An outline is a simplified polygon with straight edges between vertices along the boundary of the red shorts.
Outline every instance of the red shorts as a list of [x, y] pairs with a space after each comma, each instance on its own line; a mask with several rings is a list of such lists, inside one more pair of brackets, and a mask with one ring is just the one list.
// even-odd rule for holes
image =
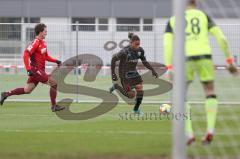
[[34, 69], [31, 69], [33, 73], [33, 75], [31, 76], [29, 76], [27, 83], [34, 83], [35, 85], [36, 86], [39, 82], [44, 83], [46, 83], [48, 81], [49, 77], [47, 73], [45, 71], [36, 69], [32, 68]]

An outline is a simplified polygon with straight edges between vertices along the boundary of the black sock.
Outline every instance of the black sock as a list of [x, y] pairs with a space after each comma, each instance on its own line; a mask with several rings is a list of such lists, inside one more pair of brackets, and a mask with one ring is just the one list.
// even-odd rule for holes
[[210, 98], [217, 98], [217, 97], [214, 93], [213, 95], [209, 95], [206, 97], [207, 99]]
[[122, 94], [127, 97], [129, 97], [127, 91], [122, 87], [117, 84], [114, 84], [115, 89], [119, 90], [121, 94]]
[[134, 111], [138, 111], [140, 106], [142, 102], [144, 92], [142, 91], [137, 91], [136, 100], [135, 106], [134, 107]]
[[142, 103], [142, 99], [144, 98], [140, 97], [142, 98], [137, 97], [136, 100], [136, 102], [133, 110], [136, 111], [138, 111], [139, 108], [141, 103]]

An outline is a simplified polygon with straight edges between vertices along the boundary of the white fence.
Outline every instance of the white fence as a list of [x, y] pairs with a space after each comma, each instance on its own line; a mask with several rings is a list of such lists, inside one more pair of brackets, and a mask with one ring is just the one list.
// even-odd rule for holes
[[[48, 34], [46, 39], [49, 52], [51, 56], [64, 60], [65, 60], [78, 54], [91, 54], [99, 56], [103, 61], [105, 66], [106, 65], [110, 64], [111, 56], [120, 50], [120, 48], [128, 44], [127, 38], [128, 30], [139, 30], [134, 33], [139, 35], [141, 39], [141, 45], [145, 50], [148, 61], [163, 62], [163, 53], [162, 40], [165, 27], [165, 21], [164, 23], [150, 26], [136, 25], [126, 26], [128, 25], [108, 25], [104, 24], [103, 26], [88, 24], [79, 24], [79, 31], [76, 31], [76, 24], [47, 24], [48, 28]], [[34, 24], [12, 24], [0, 23], [0, 66], [22, 66], [22, 59], [21, 57], [24, 50], [27, 45], [34, 37]], [[235, 62], [239, 64], [240, 62], [240, 47], [239, 43], [240, 33], [240, 23], [234, 24], [230, 23], [220, 24], [219, 25], [223, 30], [226, 35], [230, 45], [231, 51], [235, 58]], [[225, 63], [223, 54], [214, 40], [211, 37], [211, 42], [213, 50], [213, 57], [216, 65], [224, 65]], [[99, 27], [104, 27], [108, 29], [102, 31]], [[78, 38], [78, 44], [76, 41]]]
[[[111, 77], [106, 75], [110, 75], [109, 67], [105, 67], [110, 63], [112, 55], [120, 50], [120, 48], [128, 44], [127, 38], [128, 32], [126, 31], [117, 31], [117, 25], [107, 25], [108, 29], [105, 31], [100, 31], [97, 25], [95, 27], [95, 31], [85, 31], [89, 29], [90, 25], [82, 25], [79, 32], [72, 30], [73, 25], [67, 24], [47, 24], [48, 28], [48, 34], [46, 39], [49, 53], [52, 56], [60, 59], [63, 61], [78, 54], [87, 54], [85, 53], [96, 55], [102, 59], [105, 65], [99, 75], [104, 75], [94, 82], [86, 83], [81, 79], [80, 83], [79, 80], [83, 76], [75, 76], [76, 72], [72, 72], [72, 76], [68, 77], [70, 82], [78, 85], [83, 84], [89, 85], [106, 91], [111, 84]], [[33, 30], [35, 24], [0, 24], [0, 89], [2, 92], [25, 84], [27, 77], [26, 72], [23, 65], [22, 54], [26, 46], [34, 37]], [[129, 27], [124, 25], [125, 29], [130, 29], [139, 27], [139, 31], [134, 33], [139, 35], [141, 39], [141, 44], [145, 50], [148, 61], [151, 61], [163, 63], [163, 52], [162, 41], [166, 20], [164, 23], [152, 26], [152, 31], [144, 31], [144, 26], [135, 25]], [[221, 102], [235, 102], [239, 103], [239, 99], [238, 94], [239, 90], [239, 80], [231, 77], [228, 75], [226, 70], [217, 70], [216, 84], [220, 91], [219, 98]], [[229, 23], [225, 24], [219, 23], [226, 35], [230, 44], [230, 48], [235, 57], [235, 61], [239, 64], [240, 52], [239, 37], [240, 39], [240, 23], [236, 24]], [[24, 101], [35, 100], [48, 101], [49, 99], [48, 95], [46, 92], [47, 86], [38, 87], [39, 90], [32, 94], [27, 96], [14, 96], [13, 100], [26, 100]], [[219, 48], [215, 41], [211, 37], [211, 42], [213, 50], [213, 58], [216, 65], [225, 65], [224, 54], [219, 49]], [[202, 89], [200, 85], [196, 83], [191, 91], [189, 101], [201, 101], [205, 98], [200, 90]], [[162, 96], [156, 97], [147, 97], [144, 102], [156, 102], [170, 100], [170, 92]], [[96, 99], [91, 99], [83, 97], [82, 96], [81, 101], [96, 101]], [[48, 63], [47, 69], [48, 73], [52, 71], [51, 63]], [[73, 99], [78, 99], [78, 95], [67, 96]], [[66, 94], [59, 94], [59, 98], [66, 97]], [[84, 69], [81, 69], [81, 75], [84, 75]], [[78, 43], [76, 42], [78, 38]]]

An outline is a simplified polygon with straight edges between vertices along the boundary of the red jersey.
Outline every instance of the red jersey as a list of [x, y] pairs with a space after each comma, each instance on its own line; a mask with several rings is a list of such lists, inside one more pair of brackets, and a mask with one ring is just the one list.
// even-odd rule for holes
[[[45, 41], [46, 40], [41, 40], [37, 38], [35, 38], [33, 42], [25, 49], [24, 54], [24, 62], [26, 70], [30, 70], [33, 67], [39, 70], [41, 70], [45, 71], [45, 61], [56, 62], [56, 59], [53, 58], [48, 55], [47, 47]], [[29, 63], [29, 58], [30, 60], [30, 66]]]

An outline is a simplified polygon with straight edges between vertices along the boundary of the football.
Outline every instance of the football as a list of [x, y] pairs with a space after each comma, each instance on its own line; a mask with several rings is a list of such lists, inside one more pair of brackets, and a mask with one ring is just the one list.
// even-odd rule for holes
[[160, 113], [170, 113], [171, 111], [171, 105], [169, 104], [161, 104], [159, 108]]

